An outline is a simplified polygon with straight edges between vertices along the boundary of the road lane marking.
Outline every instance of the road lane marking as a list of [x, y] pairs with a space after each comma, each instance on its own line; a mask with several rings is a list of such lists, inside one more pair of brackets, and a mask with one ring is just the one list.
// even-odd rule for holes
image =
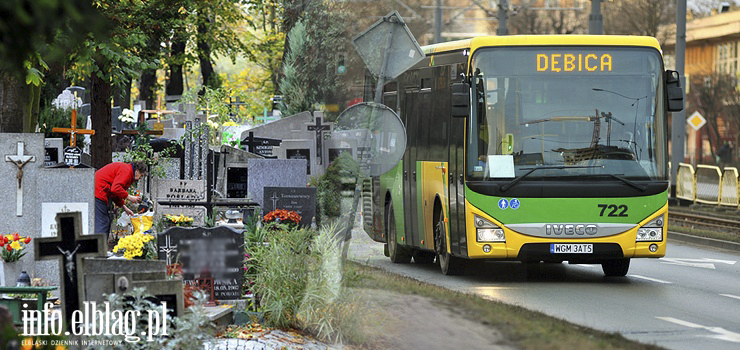
[[738, 299], [740, 300], [740, 296], [733, 295], [729, 294], [721, 294], [719, 295], [731, 298]]
[[715, 264], [721, 264], [734, 265], [736, 261], [713, 259], [703, 258], [699, 259], [683, 258], [662, 258], [658, 260], [662, 262], [662, 263], [683, 266], [702, 268], [711, 269], [716, 269]]
[[706, 337], [713, 338], [733, 342], [740, 343], [740, 334], [729, 331], [724, 329], [720, 327], [710, 327], [697, 324], [691, 322], [678, 319], [670, 317], [655, 317], [658, 319], [672, 323], [691, 328], [698, 329], [703, 329], [716, 334], [717, 335], [713, 335], [703, 336]]
[[659, 283], [666, 284], [672, 284], [672, 282], [662, 280], [648, 277], [639, 275], [629, 275], [629, 277], [633, 277], [635, 278], [642, 279]]

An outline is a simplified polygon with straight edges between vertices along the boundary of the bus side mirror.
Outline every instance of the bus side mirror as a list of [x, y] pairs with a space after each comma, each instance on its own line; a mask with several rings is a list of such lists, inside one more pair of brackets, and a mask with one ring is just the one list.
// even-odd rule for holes
[[451, 89], [452, 94], [451, 98], [452, 108], [452, 117], [458, 117], [465, 118], [469, 116], [470, 112], [470, 86], [466, 83], [453, 83]]
[[666, 92], [666, 97], [668, 106], [667, 110], [670, 112], [676, 112], [680, 111], [684, 109], [683, 96], [683, 90], [681, 86], [679, 75], [677, 71], [670, 70], [666, 70], [665, 74]]

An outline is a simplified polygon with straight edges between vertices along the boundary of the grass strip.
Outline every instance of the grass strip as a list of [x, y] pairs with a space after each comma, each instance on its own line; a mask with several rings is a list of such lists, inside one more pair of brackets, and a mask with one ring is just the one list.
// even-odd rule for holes
[[568, 350], [575, 349], [629, 349], [633, 350], [662, 349], [661, 347], [639, 343], [628, 339], [617, 333], [608, 333], [576, 325], [569, 322], [520, 307], [486, 299], [475, 295], [453, 291], [405, 277], [389, 273], [380, 269], [349, 262], [345, 277], [349, 277], [349, 287], [357, 288], [385, 290], [403, 294], [419, 295], [434, 300], [436, 305], [444, 305], [451, 310], [462, 314], [468, 319], [483, 323], [497, 329], [506, 337], [507, 341], [522, 349]]

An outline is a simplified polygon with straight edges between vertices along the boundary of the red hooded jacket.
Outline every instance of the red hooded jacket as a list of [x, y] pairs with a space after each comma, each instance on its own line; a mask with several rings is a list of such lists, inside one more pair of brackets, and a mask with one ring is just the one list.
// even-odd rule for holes
[[99, 199], [107, 203], [112, 200], [116, 205], [120, 207], [124, 205], [124, 201], [128, 195], [128, 189], [135, 179], [134, 174], [134, 169], [132, 164], [119, 162], [115, 162], [106, 165], [95, 172], [95, 198]]

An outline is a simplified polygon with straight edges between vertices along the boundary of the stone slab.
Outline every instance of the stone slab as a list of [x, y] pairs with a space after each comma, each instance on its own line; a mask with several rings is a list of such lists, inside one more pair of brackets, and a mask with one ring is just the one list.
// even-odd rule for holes
[[306, 170], [307, 164], [305, 159], [248, 159], [248, 176], [247, 185], [248, 197], [259, 203], [262, 208], [263, 205], [264, 187], [306, 187], [307, 183], [307, 177]]

